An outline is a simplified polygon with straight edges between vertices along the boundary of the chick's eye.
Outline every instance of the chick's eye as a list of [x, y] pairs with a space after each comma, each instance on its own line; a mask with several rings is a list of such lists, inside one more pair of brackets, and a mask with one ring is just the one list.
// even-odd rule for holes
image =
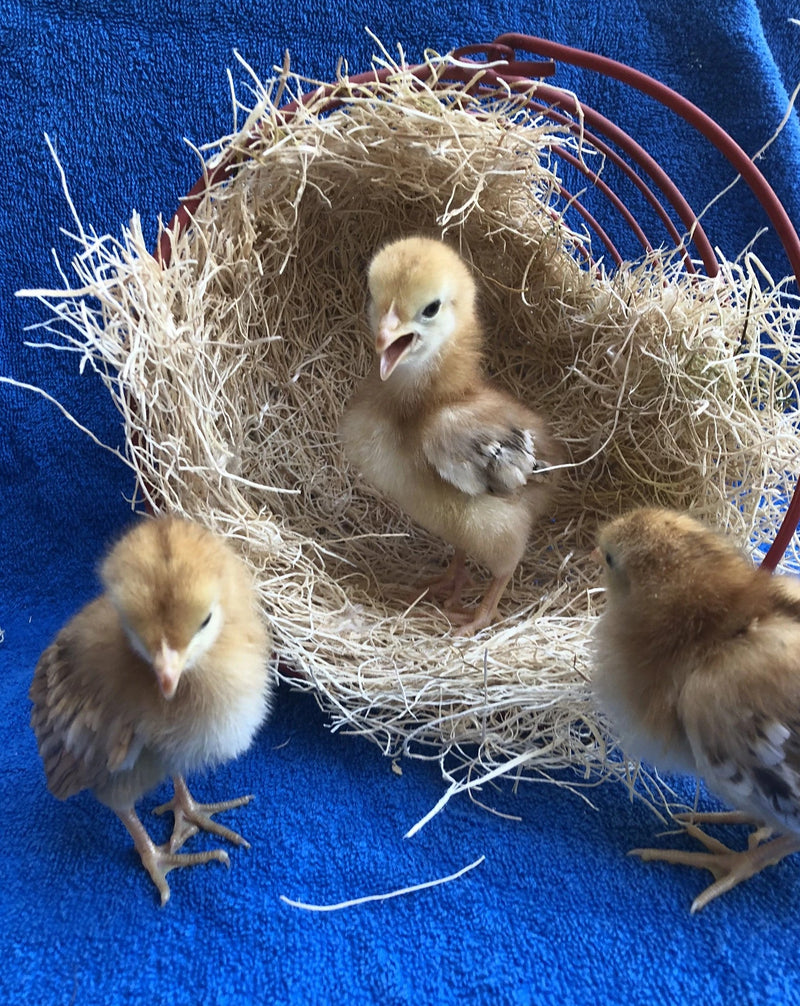
[[210, 611], [203, 620], [200, 625], [197, 631], [201, 631], [209, 625], [212, 615]]
[[603, 556], [604, 560], [606, 564], [609, 568], [613, 568], [614, 564], [613, 556], [610, 552], [606, 551]]
[[442, 303], [438, 299], [431, 302], [423, 309], [422, 313], [423, 317], [430, 319], [436, 316]]

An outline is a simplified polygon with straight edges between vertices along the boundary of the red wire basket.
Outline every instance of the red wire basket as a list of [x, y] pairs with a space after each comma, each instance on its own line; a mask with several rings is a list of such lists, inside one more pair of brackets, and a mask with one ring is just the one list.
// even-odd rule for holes
[[[614, 80], [640, 92], [682, 118], [723, 155], [755, 196], [779, 239], [798, 288], [800, 284], [800, 238], [780, 200], [757, 166], [725, 130], [693, 103], [659, 81], [618, 61], [536, 37], [507, 32], [488, 44], [467, 45], [454, 51], [455, 62], [440, 79], [442, 84], [458, 82], [477, 95], [529, 91], [536, 80], [535, 93], [527, 98], [528, 107], [577, 135], [614, 167], [651, 212], [647, 215], [660, 224], [682, 258], [686, 272], [694, 273], [701, 269], [709, 278], [719, 274], [719, 261], [698, 216], [664, 167], [624, 130], [569, 91], [541, 81], [555, 76], [559, 62]], [[622, 219], [645, 255], [661, 244], [613, 186], [576, 155], [556, 144], [551, 151], [589, 183]], [[169, 263], [172, 248], [171, 233], [190, 226], [194, 213], [209, 187], [220, 183], [235, 172], [239, 158], [232, 155], [223, 159], [194, 184], [160, 238], [157, 253], [162, 263]], [[761, 565], [772, 572], [783, 556], [800, 522], [800, 487], [798, 483], [774, 539]], [[577, 212], [616, 266], [624, 260], [608, 230], [579, 198], [562, 185], [561, 196]], [[395, 70], [387, 67], [348, 77], [352, 84], [387, 80]], [[319, 89], [281, 107], [282, 116], [289, 122], [303, 103], [320, 99]], [[428, 63], [406, 67], [419, 80], [429, 80], [433, 71]], [[322, 96], [334, 94], [335, 83], [322, 87]], [[331, 96], [331, 109], [341, 103]]]

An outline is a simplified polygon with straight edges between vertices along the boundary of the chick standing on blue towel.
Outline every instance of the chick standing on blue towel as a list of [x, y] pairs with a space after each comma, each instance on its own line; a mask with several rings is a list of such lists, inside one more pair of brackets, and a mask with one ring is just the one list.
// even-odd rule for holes
[[[159, 891], [162, 905], [171, 897], [166, 875], [172, 869], [216, 860], [228, 865], [228, 854], [220, 849], [191, 854], [177, 852], [200, 828], [241, 846], [249, 845], [240, 835], [213, 820], [213, 814], [249, 803], [251, 796], [205, 806], [194, 802], [183, 775], [236, 757], [248, 747], [269, 710], [274, 686], [268, 665], [273, 637], [259, 614], [252, 576], [243, 562], [223, 540], [193, 522], [170, 517], [144, 520], [127, 533], [108, 554], [99, 570], [106, 591], [72, 618], [40, 657], [31, 687], [32, 721], [51, 792], [61, 800], [89, 788], [100, 802], [113, 809], [130, 833], [142, 862]], [[175, 824], [168, 844], [155, 846], [135, 811], [135, 802], [169, 775], [174, 779], [174, 798], [156, 811], [172, 810]]]
[[[607, 608], [598, 625], [595, 687], [600, 701], [615, 722], [627, 751], [664, 769], [694, 773], [738, 812], [681, 815], [688, 832], [706, 846], [707, 852], [655, 849], [631, 850], [645, 860], [661, 860], [710, 870], [716, 880], [693, 901], [693, 913], [742, 881], [800, 849], [800, 579], [773, 575], [756, 567], [734, 545], [690, 516], [668, 510], [638, 509], [614, 521], [600, 532], [597, 553], [605, 572]], [[746, 851], [733, 851], [701, 830], [698, 823], [748, 823], [755, 826]]]

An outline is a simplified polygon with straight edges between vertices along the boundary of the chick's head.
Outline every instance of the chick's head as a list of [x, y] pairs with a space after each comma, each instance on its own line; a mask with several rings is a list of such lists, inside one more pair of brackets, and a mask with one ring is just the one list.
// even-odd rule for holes
[[602, 562], [608, 592], [613, 599], [632, 593], [656, 591], [672, 579], [689, 577], [697, 563], [704, 560], [716, 542], [716, 535], [688, 515], [666, 509], [640, 508], [619, 517], [600, 530], [596, 557]]
[[101, 577], [132, 647], [152, 668], [161, 691], [167, 700], [174, 697], [183, 673], [191, 670], [214, 645], [222, 629], [229, 576], [230, 557], [223, 543], [197, 524], [173, 518], [160, 518], [143, 522], [121, 539], [108, 555], [101, 566]]
[[422, 237], [413, 237], [393, 242], [380, 250], [369, 265], [368, 280], [370, 298], [369, 317], [375, 340], [375, 348], [380, 358], [380, 377], [384, 382], [396, 371], [411, 375], [417, 374], [431, 363], [456, 333], [474, 326], [475, 312], [475, 283], [466, 265], [455, 251], [441, 241]]
[[618, 518], [601, 530], [598, 540], [597, 555], [604, 568], [609, 610], [616, 612], [645, 633], [657, 623], [662, 631], [682, 640], [703, 634], [708, 639], [729, 634], [760, 608], [761, 579], [751, 563], [733, 543], [687, 514], [664, 509], [641, 508]]

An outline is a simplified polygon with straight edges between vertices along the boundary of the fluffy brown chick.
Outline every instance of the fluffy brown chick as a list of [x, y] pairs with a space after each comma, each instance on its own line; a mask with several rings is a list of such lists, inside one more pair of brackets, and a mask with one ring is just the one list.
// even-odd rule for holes
[[[709, 869], [717, 879], [692, 903], [693, 912], [745, 879], [800, 848], [800, 580], [761, 571], [727, 540], [688, 515], [660, 509], [638, 509], [612, 522], [599, 534], [598, 555], [605, 568], [607, 608], [598, 625], [595, 688], [600, 702], [616, 724], [627, 752], [663, 768], [694, 773], [739, 813], [687, 815], [687, 830], [707, 847], [707, 853], [649, 849], [632, 851], [646, 860], [662, 860]], [[758, 827], [744, 852], [735, 852], [698, 829], [698, 821], [754, 824]], [[774, 830], [779, 836], [765, 842]]]
[[[369, 315], [377, 357], [375, 366], [347, 406], [339, 427], [347, 457], [369, 482], [400, 505], [416, 522], [455, 547], [453, 559], [444, 577], [425, 585], [430, 592], [449, 595], [445, 605], [454, 621], [461, 621], [460, 634], [474, 633], [492, 622], [501, 596], [525, 550], [533, 523], [550, 501], [556, 476], [547, 470], [563, 461], [562, 449], [541, 417], [485, 379], [482, 361], [483, 332], [476, 310], [476, 283], [459, 254], [442, 241], [414, 236], [388, 244], [375, 255], [368, 269]], [[460, 609], [461, 592], [469, 577], [464, 563], [467, 555], [489, 569], [493, 578], [477, 609]]]
[[[248, 747], [270, 707], [273, 683], [268, 666], [272, 639], [258, 612], [252, 578], [246, 566], [223, 540], [193, 522], [168, 517], [142, 520], [120, 539], [101, 564], [100, 575], [106, 592], [87, 605], [65, 625], [39, 659], [30, 690], [32, 720], [50, 791], [61, 800], [89, 788], [98, 800], [115, 811], [132, 836], [141, 860], [160, 892], [162, 906], [171, 894], [165, 875], [174, 868], [216, 860], [229, 864], [224, 850], [178, 855], [184, 841], [201, 828], [245, 847], [245, 839], [212, 819], [212, 814], [248, 803], [251, 795], [210, 806], [195, 803], [184, 781], [184, 775], [234, 758]], [[135, 811], [135, 802], [168, 775], [173, 777], [174, 799], [156, 811], [173, 810], [175, 827], [167, 845], [155, 846]]]

